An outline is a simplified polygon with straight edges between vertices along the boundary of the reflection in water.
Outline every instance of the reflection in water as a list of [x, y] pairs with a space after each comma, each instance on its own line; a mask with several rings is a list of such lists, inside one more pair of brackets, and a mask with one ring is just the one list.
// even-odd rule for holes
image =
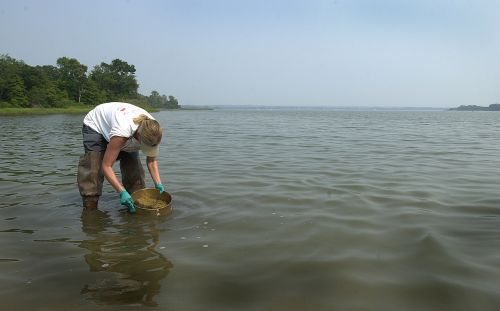
[[141, 304], [151, 306], [157, 306], [153, 299], [160, 291], [160, 281], [167, 276], [173, 266], [171, 262], [160, 253], [155, 250], [159, 243], [159, 235], [157, 226], [159, 218], [137, 217], [132, 217], [125, 215], [120, 223], [114, 223], [112, 218], [105, 212], [97, 210], [92, 211], [83, 211], [81, 218], [82, 222], [82, 228], [89, 238], [81, 242], [80, 247], [87, 249], [91, 252], [85, 256], [85, 260], [89, 266], [91, 272], [96, 272], [94, 281], [90, 284], [85, 284], [81, 291], [83, 295], [101, 304]]

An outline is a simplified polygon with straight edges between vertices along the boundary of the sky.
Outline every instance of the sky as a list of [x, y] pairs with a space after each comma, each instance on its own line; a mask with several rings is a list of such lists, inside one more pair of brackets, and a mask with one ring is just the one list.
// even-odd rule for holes
[[135, 66], [140, 93], [147, 95], [153, 90], [177, 97], [181, 105], [219, 105], [408, 107], [456, 107], [460, 105], [474, 105], [487, 106], [500, 101], [500, 1], [472, 0], [201, 0], [150, 1], [146, 0], [0, 0], [0, 52], [31, 65], [55, 65], [57, 58], [64, 56], [77, 59], [91, 70], [93, 66], [118, 58]]

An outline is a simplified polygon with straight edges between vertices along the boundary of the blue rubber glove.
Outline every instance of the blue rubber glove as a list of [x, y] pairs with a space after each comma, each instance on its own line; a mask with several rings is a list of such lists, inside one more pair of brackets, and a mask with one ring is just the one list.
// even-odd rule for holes
[[155, 184], [155, 188], [159, 190], [161, 195], [163, 192], [164, 194], [165, 190], [164, 185], [161, 183], [157, 183], [159, 184]]
[[121, 204], [127, 206], [129, 212], [133, 214], [137, 212], [136, 211], [133, 200], [130, 194], [125, 190], [123, 190], [119, 195]]

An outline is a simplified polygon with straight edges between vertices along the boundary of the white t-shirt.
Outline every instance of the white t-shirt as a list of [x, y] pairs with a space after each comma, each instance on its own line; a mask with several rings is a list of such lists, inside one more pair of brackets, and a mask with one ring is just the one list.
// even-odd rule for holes
[[146, 115], [150, 119], [154, 119], [146, 110], [128, 103], [116, 102], [111, 102], [98, 105], [85, 116], [83, 123], [102, 135], [109, 142], [112, 136], [124, 137], [129, 139], [126, 144], [122, 149], [125, 151], [135, 151], [139, 150], [139, 142], [132, 137], [138, 127], [132, 120], [142, 114]]

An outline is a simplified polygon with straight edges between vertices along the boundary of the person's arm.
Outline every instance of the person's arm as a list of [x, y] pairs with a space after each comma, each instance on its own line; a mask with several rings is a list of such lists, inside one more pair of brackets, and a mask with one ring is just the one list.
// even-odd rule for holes
[[117, 136], [113, 136], [107, 146], [104, 156], [101, 168], [104, 175], [107, 180], [119, 194], [121, 204], [127, 206], [130, 213], [136, 213], [135, 205], [131, 196], [128, 192], [119, 181], [114, 172], [112, 168], [113, 165], [116, 160], [121, 149], [123, 147], [127, 140], [126, 138]]
[[116, 176], [112, 168], [113, 165], [116, 160], [121, 149], [128, 140], [124, 137], [112, 136], [107, 146], [104, 156], [101, 168], [104, 175], [107, 180], [118, 193], [124, 190], [124, 188]]
[[147, 166], [152, 179], [155, 185], [155, 188], [159, 189], [161, 193], [162, 191], [163, 193], [164, 189], [159, 172], [158, 167], [158, 163], [156, 157], [146, 157]]
[[134, 201], [128, 192], [122, 185], [116, 176], [113, 170], [113, 165], [118, 157], [120, 151], [127, 141], [126, 137], [114, 136], [109, 140], [108, 145], [102, 161], [101, 169], [103, 174], [106, 179], [120, 195], [120, 203], [128, 207], [128, 210], [131, 214], [136, 212]]

